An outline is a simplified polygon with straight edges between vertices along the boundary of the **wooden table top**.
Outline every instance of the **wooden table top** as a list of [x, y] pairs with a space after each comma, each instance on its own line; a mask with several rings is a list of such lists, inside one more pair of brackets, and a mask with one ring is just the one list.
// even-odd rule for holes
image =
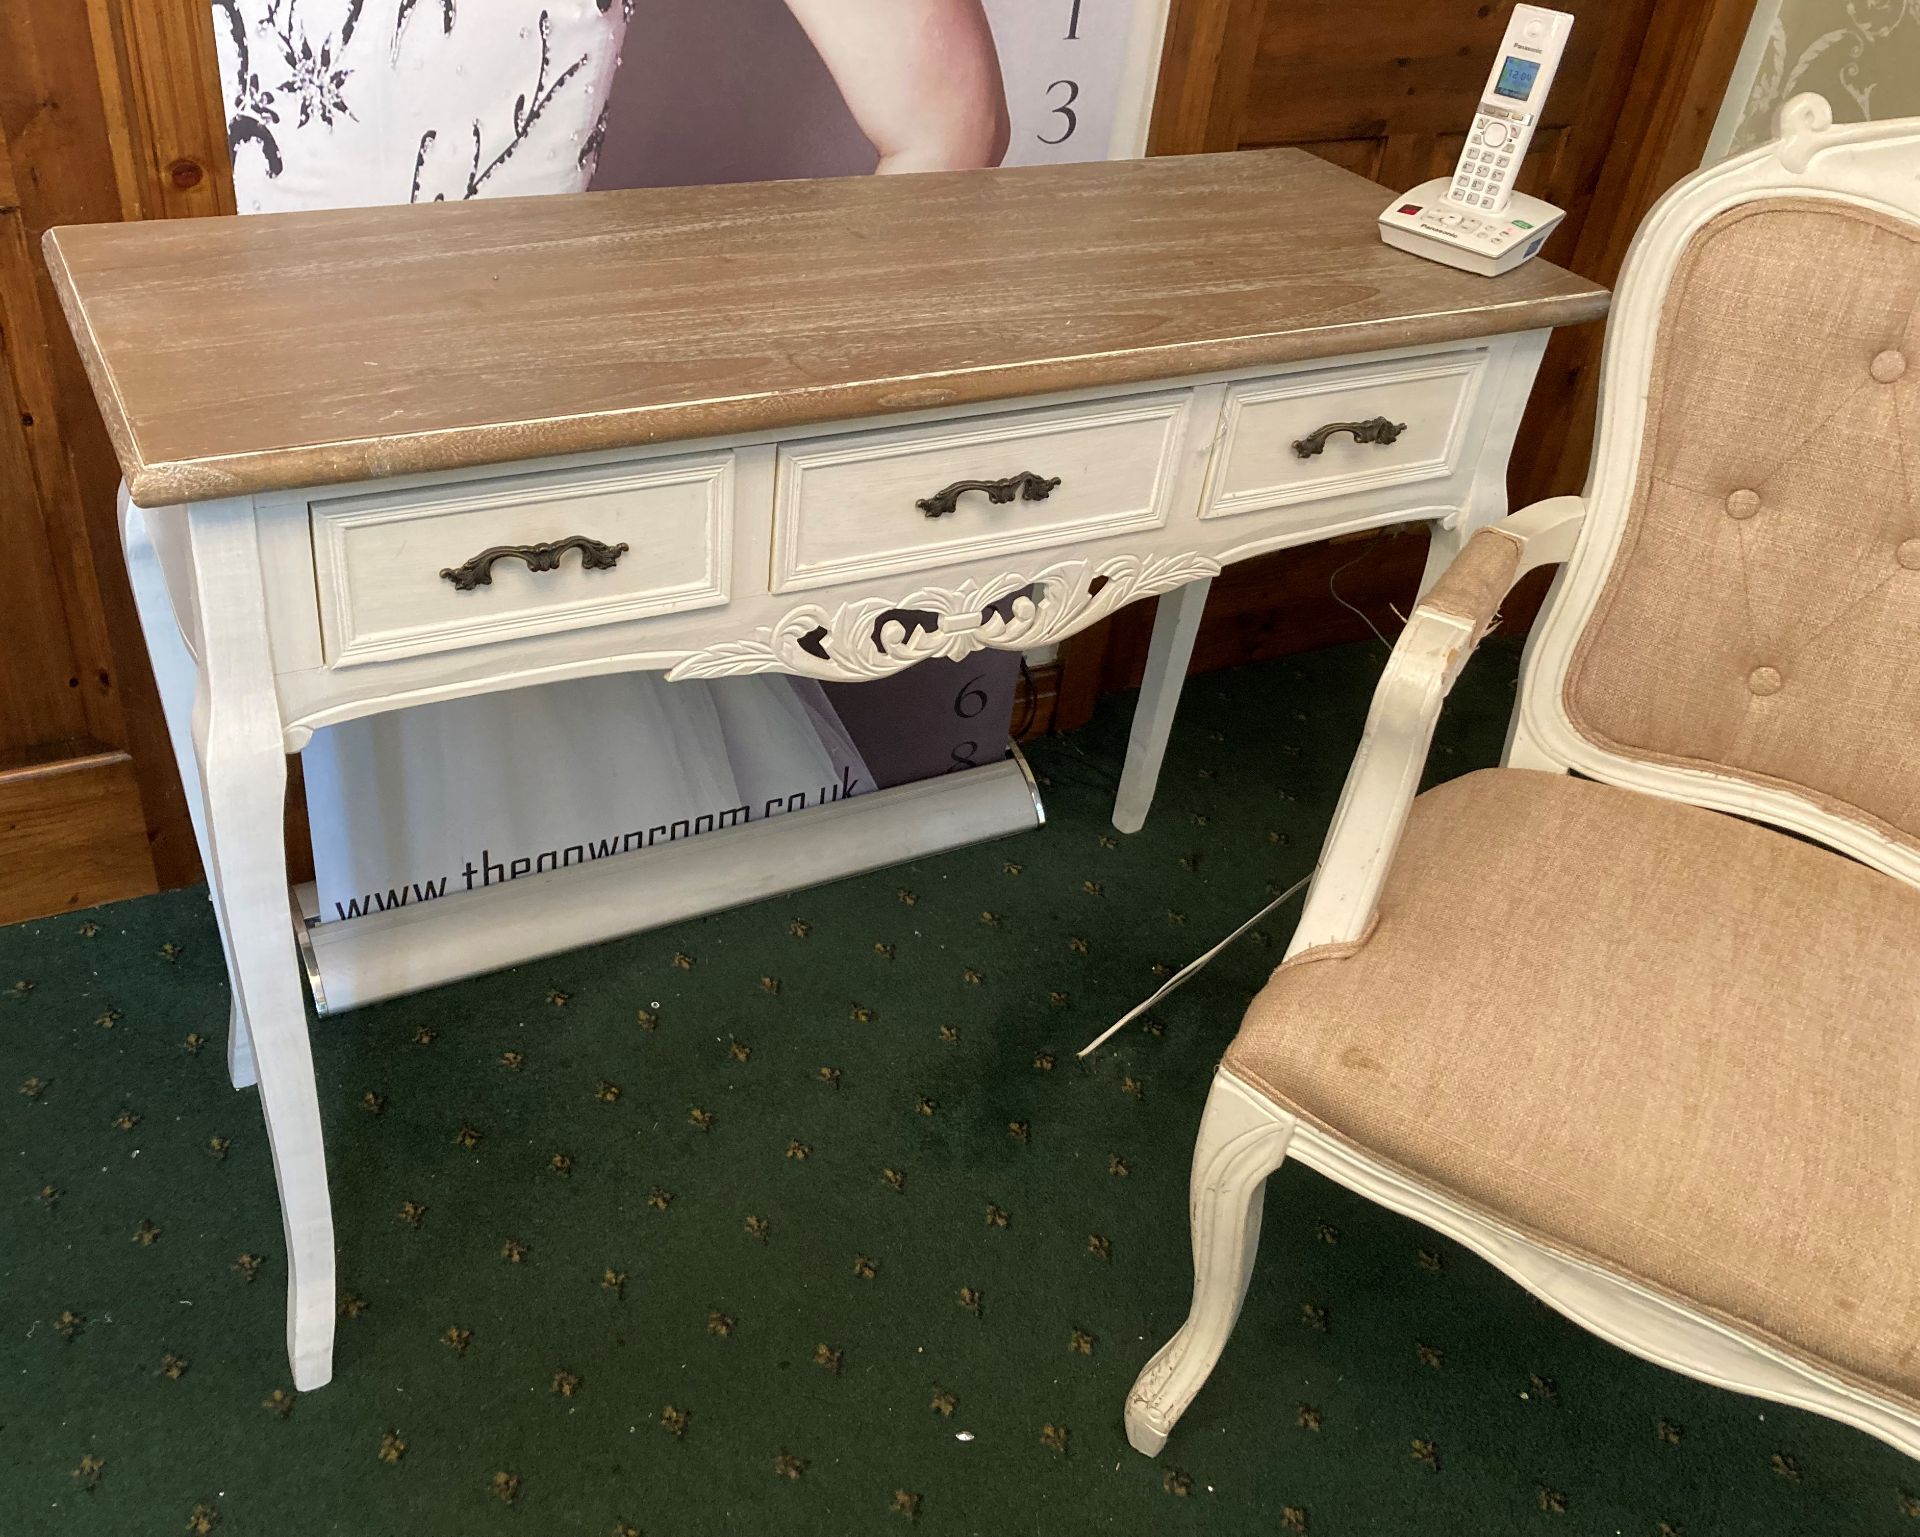
[[135, 500], [144, 506], [819, 423], [1101, 385], [1147, 381], [1592, 320], [1606, 311], [1606, 290], [1538, 260], [1493, 281], [1387, 248], [1375, 232], [1386, 190], [1296, 149], [949, 174], [736, 185], [62, 228], [46, 236], [46, 254]]

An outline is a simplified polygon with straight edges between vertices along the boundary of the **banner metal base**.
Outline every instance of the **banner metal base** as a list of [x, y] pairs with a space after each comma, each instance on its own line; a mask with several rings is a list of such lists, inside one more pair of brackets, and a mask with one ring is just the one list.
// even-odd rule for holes
[[669, 844], [368, 915], [321, 924], [312, 883], [294, 888], [294, 928], [317, 1013], [324, 1016], [709, 913], [1040, 826], [1046, 817], [1032, 773], [1016, 746], [1003, 761]]

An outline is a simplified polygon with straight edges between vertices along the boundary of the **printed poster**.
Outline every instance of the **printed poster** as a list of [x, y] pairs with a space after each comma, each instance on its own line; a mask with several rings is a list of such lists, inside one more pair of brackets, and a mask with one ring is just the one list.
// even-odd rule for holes
[[[212, 0], [240, 212], [841, 175], [902, 174], [1138, 154], [1143, 149], [1166, 0]], [[341, 919], [719, 830], [993, 760], [1004, 754], [1020, 658], [988, 651], [961, 663], [929, 662], [883, 683], [831, 687], [779, 676], [671, 684], [650, 673], [563, 682], [370, 717], [318, 731], [304, 761], [322, 921]]]

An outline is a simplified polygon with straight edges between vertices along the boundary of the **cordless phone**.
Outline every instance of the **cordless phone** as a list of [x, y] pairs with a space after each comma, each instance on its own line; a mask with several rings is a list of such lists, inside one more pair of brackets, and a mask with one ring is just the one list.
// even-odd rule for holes
[[1432, 179], [1397, 199], [1380, 216], [1381, 237], [1391, 246], [1491, 277], [1513, 269], [1536, 253], [1563, 216], [1563, 210], [1512, 188], [1537, 126], [1574, 19], [1570, 14], [1520, 3], [1514, 8], [1452, 177]]

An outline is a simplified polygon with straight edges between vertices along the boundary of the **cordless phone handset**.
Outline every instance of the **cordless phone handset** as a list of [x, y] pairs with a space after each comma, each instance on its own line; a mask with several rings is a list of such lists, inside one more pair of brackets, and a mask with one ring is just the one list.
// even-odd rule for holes
[[1505, 275], [1536, 255], [1564, 219], [1564, 209], [1513, 188], [1540, 118], [1574, 20], [1569, 14], [1526, 3], [1514, 6], [1454, 173], [1426, 181], [1396, 198], [1377, 218], [1382, 241], [1398, 249], [1488, 278]]
[[1563, 52], [1573, 18], [1569, 14], [1520, 3], [1514, 9], [1482, 95], [1466, 143], [1447, 188], [1446, 201], [1486, 216], [1502, 212], [1511, 201], [1513, 183], [1529, 146]]

